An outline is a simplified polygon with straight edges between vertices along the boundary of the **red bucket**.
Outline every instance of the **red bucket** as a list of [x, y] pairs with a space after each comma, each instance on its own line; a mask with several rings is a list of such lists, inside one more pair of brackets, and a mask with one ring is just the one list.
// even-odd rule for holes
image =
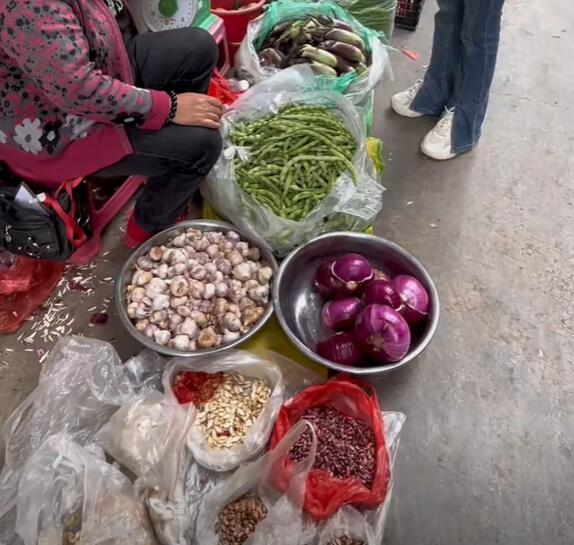
[[228, 42], [241, 42], [245, 36], [249, 22], [260, 15], [267, 0], [249, 1], [251, 0], [211, 0], [211, 12], [221, 18], [224, 23]]

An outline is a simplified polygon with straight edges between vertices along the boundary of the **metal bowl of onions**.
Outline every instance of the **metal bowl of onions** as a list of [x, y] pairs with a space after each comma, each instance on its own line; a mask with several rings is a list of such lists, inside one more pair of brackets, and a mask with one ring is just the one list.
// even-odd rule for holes
[[180, 223], [157, 234], [137, 249], [126, 262], [116, 283], [114, 295], [119, 317], [129, 333], [144, 346], [167, 356], [195, 357], [217, 353], [236, 347], [258, 333], [272, 315], [271, 286], [277, 270], [277, 263], [270, 249], [262, 242], [227, 223], [208, 220], [193, 220]]
[[421, 354], [430, 343], [438, 324], [440, 309], [438, 294], [430, 275], [420, 262], [397, 244], [375, 236], [349, 232], [337, 232], [321, 236], [294, 250], [281, 264], [274, 280], [273, 291], [274, 308], [280, 325], [293, 344], [307, 357], [330, 369], [360, 375], [380, 374], [408, 364]]

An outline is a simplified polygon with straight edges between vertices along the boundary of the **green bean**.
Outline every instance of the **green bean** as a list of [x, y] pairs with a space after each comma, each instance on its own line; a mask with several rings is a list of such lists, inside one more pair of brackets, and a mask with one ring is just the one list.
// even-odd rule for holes
[[307, 155], [299, 155], [287, 161], [289, 162], [284, 166], [280, 176], [281, 185], [284, 187], [283, 192], [284, 197], [289, 189], [291, 180], [289, 177], [289, 168], [299, 161], [315, 160], [322, 167], [324, 167], [325, 163], [332, 162], [340, 162], [345, 160], [344, 158], [337, 156], [319, 156], [319, 157]]

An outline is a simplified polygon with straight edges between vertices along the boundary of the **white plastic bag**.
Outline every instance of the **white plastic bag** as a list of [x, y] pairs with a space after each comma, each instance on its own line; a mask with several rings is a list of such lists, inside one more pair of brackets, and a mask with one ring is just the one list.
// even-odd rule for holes
[[222, 482], [206, 495], [200, 509], [195, 541], [195, 545], [218, 545], [219, 538], [215, 530], [219, 512], [230, 503], [247, 493], [255, 493], [267, 508], [267, 516], [258, 524], [246, 543], [250, 545], [298, 545], [304, 542], [305, 527], [302, 509], [304, 499], [306, 479], [314, 461], [316, 449], [316, 437], [312, 431], [313, 440], [308, 456], [294, 466], [294, 470], [287, 490], [283, 495], [273, 484], [275, 471], [282, 466], [285, 458], [308, 425], [304, 422], [300, 422], [289, 431], [277, 447], [255, 462], [242, 466], [229, 478]]
[[152, 392], [122, 406], [96, 436], [96, 441], [117, 461], [136, 475], [140, 486], [157, 488], [169, 495], [172, 491], [180, 471], [182, 452], [194, 411], [191, 406], [181, 406], [169, 400], [159, 392]]
[[19, 486], [16, 529], [26, 545], [122, 545], [127, 542], [133, 545], [154, 545], [155, 541], [143, 503], [137, 498], [133, 486], [121, 472], [106, 462], [101, 451], [98, 458], [97, 450], [79, 446], [68, 434], [60, 433], [49, 437], [29, 459], [25, 466]]
[[318, 545], [331, 545], [335, 537], [346, 536], [363, 541], [365, 545], [378, 545], [382, 543], [386, 519], [390, 506], [394, 474], [393, 467], [399, 443], [399, 435], [405, 420], [405, 415], [397, 412], [384, 412], [383, 417], [385, 438], [389, 455], [389, 459], [391, 470], [391, 479], [384, 503], [378, 509], [361, 511], [349, 505], [344, 506], [324, 524], [319, 526]]
[[210, 373], [223, 372], [235, 372], [247, 377], [265, 380], [271, 388], [271, 394], [262, 411], [248, 431], [242, 443], [229, 449], [214, 449], [209, 447], [202, 433], [196, 425], [192, 422], [188, 436], [188, 445], [196, 461], [205, 467], [214, 471], [228, 471], [259, 454], [265, 447], [271, 433], [276, 416], [284, 400], [284, 386], [280, 367], [271, 359], [265, 358], [246, 351], [234, 350], [221, 357], [193, 358], [194, 359], [178, 358], [171, 361], [164, 372], [163, 383], [164, 390], [170, 399], [177, 403], [172, 387], [177, 374], [183, 371], [190, 371]]
[[149, 349], [144, 349], [136, 355], [125, 362], [124, 367], [126, 373], [132, 383], [139, 385], [140, 389], [154, 390], [161, 391], [162, 386], [161, 379], [162, 374], [169, 359]]
[[368, 50], [371, 54], [371, 63], [367, 71], [359, 77], [351, 77], [347, 74], [337, 78], [329, 77], [318, 77], [315, 82], [322, 87], [343, 93], [355, 104], [360, 104], [379, 82], [390, 65], [387, 49], [380, 40], [376, 32], [370, 30], [363, 26], [338, 4], [327, 0], [320, 2], [310, 2], [303, 0], [277, 0], [269, 5], [264, 14], [249, 23], [246, 35], [243, 40], [236, 56], [236, 66], [242, 75], [247, 76], [257, 84], [281, 71], [272, 66], [262, 66], [257, 53], [257, 47], [276, 25], [288, 21], [296, 21], [308, 16], [326, 15], [350, 23], [365, 42]]
[[5, 461], [0, 478], [0, 538], [12, 544], [9, 536], [15, 520], [14, 510], [18, 485], [24, 465], [48, 437], [59, 432], [65, 432], [81, 445], [90, 443], [96, 433], [109, 419], [120, 404], [133, 397], [135, 390], [126, 375], [116, 352], [109, 343], [82, 337], [67, 337], [60, 340], [52, 350], [42, 369], [37, 387], [20, 405], [5, 422], [2, 433]]
[[[279, 72], [248, 91], [234, 103], [234, 108], [223, 116], [223, 129], [224, 145], [223, 152], [201, 191], [217, 213], [242, 229], [267, 242], [276, 254], [283, 256], [292, 249], [325, 232], [344, 230], [361, 231], [371, 226], [383, 203], [383, 188], [378, 179], [366, 148], [366, 131], [363, 113], [338, 92], [312, 90], [314, 75], [308, 66], [300, 65]], [[278, 111], [282, 106], [290, 103], [327, 106], [335, 110], [357, 141], [357, 151], [353, 160], [354, 166], [358, 173], [358, 184], [355, 183], [349, 171], [343, 172], [323, 202], [300, 222], [281, 218], [242, 190], [236, 180], [234, 160], [236, 153], [249, 151], [243, 148], [239, 150], [233, 146], [230, 137], [234, 124], [241, 121], [254, 120]]]
[[180, 406], [158, 392], [151, 392], [144, 395], [120, 408], [98, 434], [96, 440], [112, 457], [135, 475], [137, 490], [142, 490], [157, 537], [166, 545], [185, 545], [185, 535], [188, 525], [188, 516], [186, 511], [183, 489], [183, 480], [187, 463], [185, 444], [195, 409], [191, 406]]

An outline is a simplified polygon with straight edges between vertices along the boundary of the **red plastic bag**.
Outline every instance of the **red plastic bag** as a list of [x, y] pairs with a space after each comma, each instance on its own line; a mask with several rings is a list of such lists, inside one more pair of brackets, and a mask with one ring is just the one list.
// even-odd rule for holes
[[59, 281], [64, 269], [64, 264], [53, 262], [35, 260], [18, 255], [10, 267], [0, 270], [0, 333], [12, 333], [18, 330], [25, 319], [33, 313], [35, 309], [41, 305]]
[[[361, 420], [371, 428], [375, 437], [376, 453], [376, 463], [375, 476], [371, 489], [367, 488], [358, 478], [338, 479], [331, 476], [327, 471], [314, 469], [310, 472], [307, 482], [304, 509], [314, 520], [323, 520], [328, 518], [344, 505], [352, 504], [365, 509], [373, 509], [383, 503], [386, 497], [391, 476], [389, 457], [384, 435], [384, 429], [381, 411], [376, 394], [370, 385], [346, 375], [341, 375], [323, 384], [306, 388], [284, 404], [279, 413], [271, 439], [270, 448], [274, 448], [291, 428], [298, 422], [305, 411], [313, 407], [328, 405], [347, 415]], [[285, 472], [276, 474], [276, 485], [283, 490], [287, 486], [292, 468], [292, 462], [286, 461], [283, 468]]]
[[225, 105], [231, 105], [240, 95], [232, 92], [226, 79], [216, 70], [210, 82], [208, 90], [208, 95], [218, 99]]

